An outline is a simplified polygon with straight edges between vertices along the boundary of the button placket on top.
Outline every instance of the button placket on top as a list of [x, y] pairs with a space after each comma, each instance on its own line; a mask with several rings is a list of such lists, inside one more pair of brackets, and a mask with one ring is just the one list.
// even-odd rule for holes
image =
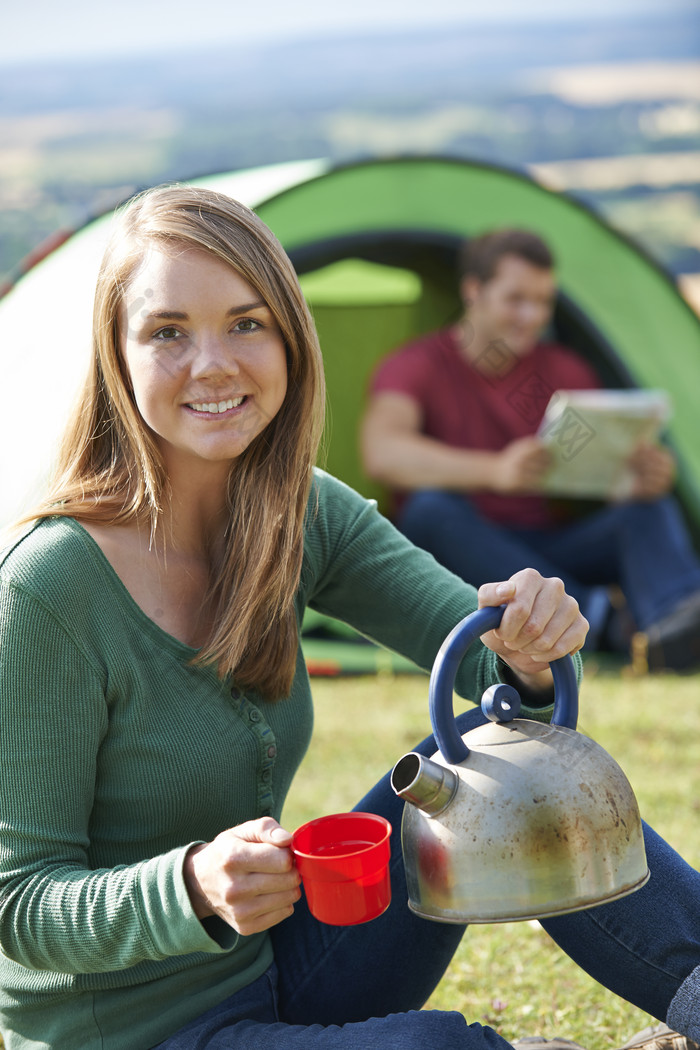
[[273, 770], [277, 752], [275, 736], [270, 726], [266, 723], [260, 710], [252, 702], [245, 698], [237, 687], [232, 687], [231, 693], [232, 698], [237, 701], [238, 710], [240, 715], [257, 738], [259, 759], [258, 766], [257, 789], [258, 816], [271, 815], [274, 801], [272, 786]]

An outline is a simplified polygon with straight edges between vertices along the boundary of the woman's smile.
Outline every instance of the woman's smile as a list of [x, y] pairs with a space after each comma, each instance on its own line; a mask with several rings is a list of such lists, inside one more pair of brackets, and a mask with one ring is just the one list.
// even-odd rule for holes
[[185, 406], [199, 414], [216, 415], [221, 415], [242, 405], [246, 400], [246, 395], [225, 400], [204, 402], [200, 403], [196, 402], [190, 402]]

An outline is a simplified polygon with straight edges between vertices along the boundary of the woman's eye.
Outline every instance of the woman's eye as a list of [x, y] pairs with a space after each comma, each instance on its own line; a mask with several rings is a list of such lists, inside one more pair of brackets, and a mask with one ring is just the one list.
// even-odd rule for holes
[[239, 320], [234, 327], [234, 331], [249, 332], [256, 331], [262, 327], [261, 323], [255, 320], [248, 318], [244, 318]]
[[179, 338], [180, 334], [179, 330], [171, 326], [167, 326], [155, 332], [153, 338], [157, 341], [172, 341]]

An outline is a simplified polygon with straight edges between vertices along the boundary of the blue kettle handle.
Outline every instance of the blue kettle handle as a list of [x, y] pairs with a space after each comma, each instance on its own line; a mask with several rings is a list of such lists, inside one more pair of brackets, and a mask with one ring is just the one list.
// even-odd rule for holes
[[[453, 700], [453, 689], [458, 668], [469, 646], [483, 634], [497, 627], [501, 621], [506, 606], [482, 608], [464, 618], [445, 639], [435, 660], [431, 674], [429, 696], [431, 722], [435, 738], [443, 758], [452, 765], [458, 765], [467, 758], [469, 751], [460, 734], [454, 717]], [[572, 657], [568, 655], [550, 663], [555, 691], [555, 701], [551, 724], [576, 729], [578, 714], [578, 691], [575, 667]]]

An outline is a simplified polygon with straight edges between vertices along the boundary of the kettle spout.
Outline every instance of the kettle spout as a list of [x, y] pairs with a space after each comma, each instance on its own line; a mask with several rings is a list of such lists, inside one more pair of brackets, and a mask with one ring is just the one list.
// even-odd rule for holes
[[396, 764], [391, 775], [391, 782], [393, 789], [398, 796], [411, 803], [431, 816], [437, 815], [449, 805], [457, 790], [459, 783], [459, 778], [453, 770], [414, 752], [410, 752], [402, 757]]

